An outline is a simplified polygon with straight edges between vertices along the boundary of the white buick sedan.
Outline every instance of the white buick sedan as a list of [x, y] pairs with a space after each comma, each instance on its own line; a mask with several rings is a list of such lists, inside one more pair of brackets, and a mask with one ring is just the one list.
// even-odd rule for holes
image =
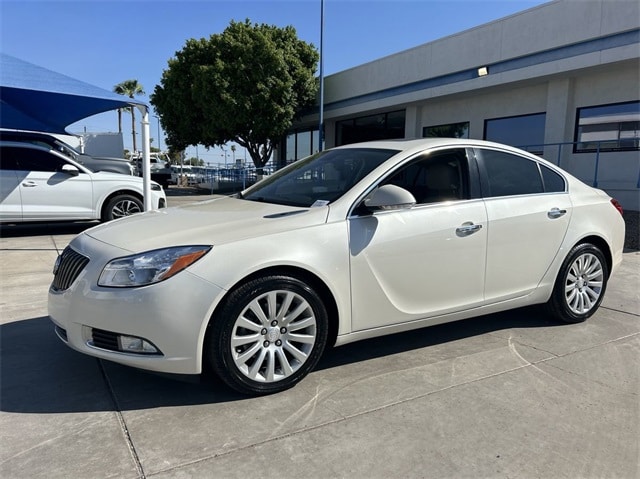
[[564, 322], [582, 322], [596, 312], [604, 296], [608, 279], [622, 260], [624, 225], [619, 204], [601, 191], [588, 186], [540, 157], [500, 144], [472, 140], [430, 139], [363, 143], [330, 149], [292, 164], [237, 195], [128, 217], [90, 229], [76, 237], [58, 258], [49, 295], [49, 313], [59, 337], [72, 348], [89, 355], [148, 370], [192, 375], [211, 369], [231, 387], [246, 394], [268, 394], [291, 388], [313, 369], [326, 347], [535, 304], [546, 304], [551, 315]]

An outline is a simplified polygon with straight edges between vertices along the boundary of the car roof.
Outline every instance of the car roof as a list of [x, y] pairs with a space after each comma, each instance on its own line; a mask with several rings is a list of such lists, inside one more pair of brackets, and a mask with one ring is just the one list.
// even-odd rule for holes
[[513, 150], [513, 151], [524, 152], [522, 150], [502, 144], [483, 140], [437, 137], [439, 138], [392, 139], [386, 140], [377, 140], [350, 144], [341, 146], [336, 148], [370, 148], [393, 149], [405, 152], [414, 149], [434, 148], [444, 146], [467, 146], [490, 147]]
[[484, 140], [453, 138], [439, 138], [396, 139], [371, 141], [359, 143], [354, 143], [333, 148], [331, 149], [370, 148], [374, 148], [396, 150], [406, 155], [417, 153], [423, 150], [428, 149], [444, 147], [472, 147], [497, 149], [510, 152], [518, 155], [525, 156], [529, 158], [546, 164], [553, 165], [542, 157], [518, 148], [503, 144]]
[[7, 136], [26, 137], [35, 137], [48, 139], [55, 140], [59, 140], [54, 136], [44, 132], [40, 132], [21, 130], [14, 130], [0, 129], [0, 138]]

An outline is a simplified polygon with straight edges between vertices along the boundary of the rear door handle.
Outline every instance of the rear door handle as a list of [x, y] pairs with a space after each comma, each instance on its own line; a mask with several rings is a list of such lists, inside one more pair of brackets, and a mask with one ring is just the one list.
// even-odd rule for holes
[[474, 224], [471, 222], [467, 222], [462, 225], [456, 229], [456, 235], [460, 237], [465, 237], [470, 235], [478, 231], [483, 227], [479, 224]]
[[36, 187], [37, 185], [37, 183], [33, 181], [24, 181], [22, 184], [23, 187]]
[[566, 214], [567, 211], [565, 209], [553, 208], [547, 213], [547, 215], [550, 219], [554, 219], [559, 218]]

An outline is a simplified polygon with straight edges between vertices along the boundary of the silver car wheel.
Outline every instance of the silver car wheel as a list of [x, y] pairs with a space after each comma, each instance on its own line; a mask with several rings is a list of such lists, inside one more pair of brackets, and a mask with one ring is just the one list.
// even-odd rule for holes
[[239, 371], [248, 378], [256, 382], [271, 383], [279, 381], [292, 375], [307, 361], [316, 341], [317, 324], [313, 309], [307, 300], [295, 292], [283, 290], [273, 290], [258, 296], [248, 304], [234, 322], [230, 342], [232, 358]]
[[590, 253], [584, 253], [576, 258], [570, 267], [566, 278], [565, 287], [565, 297], [567, 305], [572, 312], [576, 314], [583, 314], [588, 312], [597, 304], [602, 292], [604, 277], [604, 273], [602, 265], [599, 259], [594, 255]]
[[122, 199], [122, 200], [114, 204], [112, 208], [112, 216], [114, 219], [132, 215], [143, 212], [139, 204], [131, 200], [127, 199]]

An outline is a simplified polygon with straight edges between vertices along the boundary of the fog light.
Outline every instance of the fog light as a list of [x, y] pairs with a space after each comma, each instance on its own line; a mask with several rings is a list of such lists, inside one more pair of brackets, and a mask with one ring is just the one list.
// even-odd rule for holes
[[122, 352], [136, 353], [141, 354], [158, 354], [159, 350], [149, 342], [141, 338], [130, 336], [120, 335], [118, 338], [119, 343], [119, 347]]

